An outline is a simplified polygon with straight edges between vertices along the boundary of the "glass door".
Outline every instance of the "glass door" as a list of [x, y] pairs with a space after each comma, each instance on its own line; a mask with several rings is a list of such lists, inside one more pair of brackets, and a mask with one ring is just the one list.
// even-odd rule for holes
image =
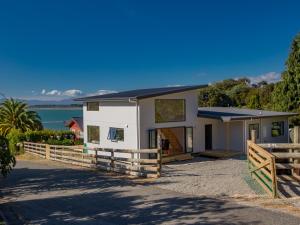
[[186, 152], [189, 153], [193, 152], [193, 128], [191, 127], [186, 127], [185, 130], [185, 134], [186, 138], [185, 142], [186, 146], [185, 145], [186, 149]]

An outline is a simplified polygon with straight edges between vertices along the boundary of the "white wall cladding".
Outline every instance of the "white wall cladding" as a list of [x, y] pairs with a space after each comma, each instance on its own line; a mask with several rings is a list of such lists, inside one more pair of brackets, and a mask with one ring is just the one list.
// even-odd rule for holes
[[[87, 142], [87, 131], [84, 135], [84, 141], [88, 147], [114, 148], [127, 149], [138, 149], [137, 132], [137, 108], [135, 103], [121, 102], [100, 102], [99, 111], [87, 111], [85, 103], [83, 109], [84, 123], [84, 127], [86, 132], [87, 130], [87, 125], [92, 125], [100, 127], [100, 144], [93, 144]], [[114, 142], [108, 139], [109, 127], [124, 128], [124, 142], [122, 141]]]
[[[198, 90], [189, 91], [178, 93], [165, 95], [149, 98], [139, 100], [140, 124], [140, 148], [148, 148], [148, 133], [149, 129], [161, 128], [176, 127], [194, 127], [194, 140], [197, 134], [196, 127], [197, 120], [198, 104]], [[180, 122], [156, 123], [155, 122], [155, 99], [185, 99], [186, 103], [186, 121]], [[194, 145], [196, 148], [195, 144]]]

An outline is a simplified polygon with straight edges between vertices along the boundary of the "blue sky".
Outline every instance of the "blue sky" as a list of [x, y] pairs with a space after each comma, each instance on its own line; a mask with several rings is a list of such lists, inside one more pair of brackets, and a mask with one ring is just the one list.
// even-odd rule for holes
[[53, 0], [49, 1], [31, 0], [24, 1], [2, 0], [0, 6], [0, 91], [8, 96], [20, 97], [32, 99], [58, 99], [112, 90], [117, 91], [128, 89], [174, 85], [202, 84], [224, 79], [245, 76], [273, 80], [277, 78], [283, 69], [292, 39], [300, 30], [300, 1], [241, 1], [222, 0], [202, 1], [183, 1], [167, 0], [138, 1], [115, 0], [99, 1]]

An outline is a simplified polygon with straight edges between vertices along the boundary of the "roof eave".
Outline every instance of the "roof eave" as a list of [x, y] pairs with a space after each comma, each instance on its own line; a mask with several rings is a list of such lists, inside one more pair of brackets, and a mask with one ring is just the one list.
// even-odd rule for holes
[[184, 89], [174, 90], [167, 91], [160, 93], [155, 94], [151, 94], [135, 97], [138, 99], [142, 99], [155, 97], [160, 96], [171, 94], [184, 92], [189, 91], [196, 90], [207, 87], [209, 85], [196, 85], [198, 86], [189, 87]]
[[95, 101], [110, 102], [114, 101], [112, 102], [121, 102], [136, 101], [137, 98], [135, 97], [118, 98], [98, 98], [94, 97], [96, 98], [82, 98], [72, 99], [75, 101], [90, 102]]

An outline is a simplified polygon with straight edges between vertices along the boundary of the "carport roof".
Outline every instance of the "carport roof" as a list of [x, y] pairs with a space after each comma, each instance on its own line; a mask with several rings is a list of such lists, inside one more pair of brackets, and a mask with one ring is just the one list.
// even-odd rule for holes
[[198, 117], [206, 118], [219, 119], [223, 121], [223, 122], [227, 122], [233, 120], [244, 120], [262, 118], [268, 117], [287, 116], [291, 116], [298, 115], [298, 113], [281, 112], [271, 111], [260, 110], [248, 109], [232, 107], [201, 107], [199, 108], [198, 109]]

